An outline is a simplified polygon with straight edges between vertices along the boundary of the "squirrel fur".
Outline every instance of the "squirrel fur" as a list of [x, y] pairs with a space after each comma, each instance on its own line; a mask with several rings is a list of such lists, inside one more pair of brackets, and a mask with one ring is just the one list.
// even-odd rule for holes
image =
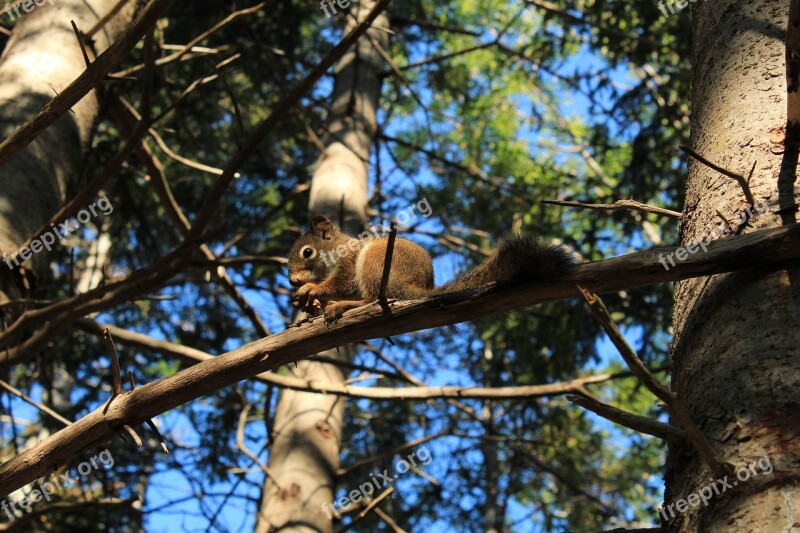
[[[359, 239], [342, 232], [324, 216], [313, 216], [310, 228], [294, 244], [289, 254], [288, 262], [290, 283], [297, 289], [294, 305], [308, 312], [324, 309], [326, 321], [335, 321], [346, 311], [376, 301], [379, 295], [388, 237], [374, 237]], [[566, 274], [574, 262], [570, 253], [560, 246], [544, 245], [531, 236], [511, 236], [502, 241], [493, 255], [482, 264], [439, 288], [435, 288], [432, 260], [427, 251], [411, 241], [398, 237], [395, 241], [386, 297], [396, 299], [413, 299], [469, 289], [495, 282], [523, 282], [546, 279], [556, 279]]]

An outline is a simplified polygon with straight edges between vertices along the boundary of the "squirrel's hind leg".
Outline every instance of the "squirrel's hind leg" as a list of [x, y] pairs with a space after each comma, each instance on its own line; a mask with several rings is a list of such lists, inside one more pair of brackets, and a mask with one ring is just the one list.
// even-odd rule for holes
[[349, 300], [345, 301], [330, 301], [326, 306], [324, 312], [326, 322], [333, 322], [339, 319], [346, 311], [369, 304], [371, 300]]

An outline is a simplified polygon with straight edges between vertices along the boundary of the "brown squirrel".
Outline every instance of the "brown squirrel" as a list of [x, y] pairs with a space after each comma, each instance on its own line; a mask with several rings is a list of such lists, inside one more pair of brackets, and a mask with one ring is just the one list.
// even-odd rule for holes
[[[388, 239], [366, 232], [356, 238], [342, 232], [325, 217], [313, 216], [310, 229], [295, 242], [289, 254], [288, 263], [290, 284], [299, 288], [295, 294], [293, 305], [308, 312], [324, 309], [326, 321], [334, 321], [348, 310], [374, 302], [378, 299]], [[493, 282], [508, 281], [531, 281], [537, 279], [555, 279], [566, 274], [574, 262], [569, 252], [560, 246], [543, 245], [533, 238], [526, 236], [512, 236], [502, 241], [494, 254], [483, 264], [439, 288], [435, 288], [432, 260], [426, 250], [409, 240], [397, 238], [395, 242], [386, 296], [395, 299], [412, 299], [473, 288]]]

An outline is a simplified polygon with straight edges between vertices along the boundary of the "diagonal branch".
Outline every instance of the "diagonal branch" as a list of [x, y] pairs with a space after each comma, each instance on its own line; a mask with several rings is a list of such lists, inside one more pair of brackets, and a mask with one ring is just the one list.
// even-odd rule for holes
[[384, 314], [380, 305], [376, 303], [348, 312], [339, 322], [328, 324], [320, 317], [302, 325], [243, 346], [165, 378], [142, 386], [119, 396], [104, 414], [103, 406], [0, 466], [0, 495], [6, 494], [46, 474], [56, 465], [63, 464], [81, 451], [105, 442], [122, 430], [124, 425], [135, 426], [168, 410], [262, 372], [274, 370], [313, 354], [362, 340], [383, 337], [471, 320], [547, 301], [578, 296], [577, 284], [595, 293], [605, 293], [694, 277], [758, 267], [776, 268], [800, 258], [800, 224], [792, 224], [713, 242], [706, 253], [697, 253], [667, 271], [658, 259], [659, 250], [640, 252], [617, 258], [575, 266], [570, 274], [555, 280], [545, 280], [524, 284], [491, 284], [472, 289], [419, 300], [394, 303], [392, 315]]
[[[250, 377], [250, 379], [272, 386], [304, 392], [335, 395], [362, 399], [407, 401], [412, 400], [425, 401], [433, 399], [495, 399], [508, 400], [555, 396], [581, 392], [586, 386], [605, 382], [615, 379], [630, 377], [631, 372], [623, 372], [583, 376], [566, 382], [492, 388], [448, 386], [425, 386], [424, 382], [412, 378], [413, 387], [363, 387], [337, 383], [319, 382], [271, 372], [264, 372]], [[163, 354], [164, 356], [176, 358], [190, 365], [213, 359], [213, 355], [191, 347], [153, 338], [147, 335], [130, 331], [119, 327], [98, 323], [91, 319], [79, 319], [75, 324], [76, 328], [94, 335], [102, 335], [104, 329], [109, 330], [117, 340], [128, 346]]]
[[633, 200], [619, 200], [611, 204], [595, 204], [576, 201], [556, 200], [540, 200], [540, 203], [547, 204], [596, 210], [636, 210], [680, 219], [682, 214], [676, 211], [641, 203]]
[[687, 433], [683, 430], [674, 426], [643, 416], [625, 411], [587, 396], [575, 394], [567, 396], [568, 400], [606, 419], [638, 432], [654, 436], [673, 444], [684, 444], [687, 439]]

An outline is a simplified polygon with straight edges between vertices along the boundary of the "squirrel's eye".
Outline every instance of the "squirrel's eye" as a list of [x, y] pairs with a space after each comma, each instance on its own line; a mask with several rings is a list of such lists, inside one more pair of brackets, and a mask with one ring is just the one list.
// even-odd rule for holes
[[317, 253], [316, 249], [310, 246], [305, 246], [300, 250], [300, 254], [303, 258], [307, 260], [312, 259], [316, 257]]

